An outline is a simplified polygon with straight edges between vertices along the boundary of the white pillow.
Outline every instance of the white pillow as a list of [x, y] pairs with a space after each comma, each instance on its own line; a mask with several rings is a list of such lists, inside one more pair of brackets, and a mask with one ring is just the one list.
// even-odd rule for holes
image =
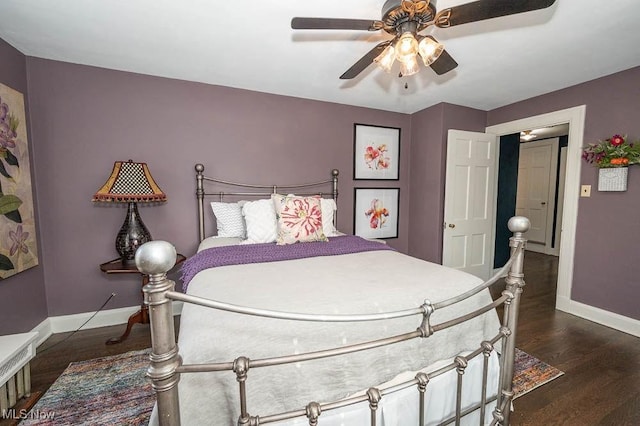
[[245, 224], [242, 214], [241, 206], [237, 203], [210, 202], [211, 206], [216, 219], [217, 227], [217, 236], [222, 237], [239, 238], [244, 239], [246, 235]]
[[322, 221], [323, 225], [323, 233], [328, 237], [335, 236], [339, 235], [339, 234], [333, 223], [334, 212], [338, 209], [335, 200], [331, 198], [331, 199], [322, 198], [321, 201]]
[[249, 201], [242, 206], [242, 214], [245, 220], [247, 235], [247, 240], [242, 242], [245, 244], [258, 243], [268, 243], [275, 242], [277, 237], [277, 222], [275, 208], [271, 199], [261, 199], [263, 200]]

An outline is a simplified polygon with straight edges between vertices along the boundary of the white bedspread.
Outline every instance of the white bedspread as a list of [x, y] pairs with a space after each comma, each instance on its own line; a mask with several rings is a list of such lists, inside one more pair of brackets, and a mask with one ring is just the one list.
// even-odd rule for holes
[[[215, 268], [199, 272], [188, 286], [190, 294], [230, 303], [259, 308], [302, 313], [355, 314], [400, 310], [420, 306], [425, 299], [437, 302], [461, 293], [479, 284], [481, 280], [468, 274], [391, 251], [376, 251], [355, 254]], [[413, 371], [477, 348], [481, 341], [492, 337], [500, 330], [496, 311], [491, 311], [458, 327], [439, 332], [427, 339], [420, 339], [339, 357], [289, 365], [249, 370], [247, 384], [249, 414], [263, 416], [287, 410], [302, 409], [310, 400], [324, 403], [390, 380], [402, 371]], [[413, 331], [421, 324], [420, 316], [377, 322], [351, 324], [296, 322], [241, 315], [185, 304], [182, 313], [178, 343], [184, 364], [231, 361], [239, 356], [257, 359], [324, 349]], [[235, 425], [239, 414], [238, 385], [233, 372], [182, 374], [179, 386], [182, 425]], [[487, 290], [452, 309], [447, 308], [432, 315], [432, 324], [437, 324], [492, 302]]]

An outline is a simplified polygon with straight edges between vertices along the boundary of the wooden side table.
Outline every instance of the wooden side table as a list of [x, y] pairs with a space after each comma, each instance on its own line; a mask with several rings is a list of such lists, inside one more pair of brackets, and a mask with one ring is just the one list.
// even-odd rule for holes
[[[140, 274], [142, 278], [141, 293], [143, 295], [142, 289], [149, 281], [148, 276], [139, 272], [134, 262], [128, 263], [122, 263], [121, 257], [104, 263], [100, 265], [100, 270], [107, 274]], [[143, 299], [140, 310], [129, 317], [129, 318], [125, 332], [119, 337], [111, 338], [105, 342], [108, 345], [120, 343], [128, 338], [133, 325], [137, 323], [142, 324], [149, 324], [149, 319], [148, 308], [144, 302], [144, 296]], [[186, 260], [185, 256], [181, 254], [177, 254], [174, 267]]]

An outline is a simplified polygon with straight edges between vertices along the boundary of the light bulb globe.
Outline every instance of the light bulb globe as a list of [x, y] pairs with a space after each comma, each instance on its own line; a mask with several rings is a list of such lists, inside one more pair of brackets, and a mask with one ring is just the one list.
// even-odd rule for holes
[[396, 59], [402, 62], [408, 61], [417, 54], [418, 50], [418, 43], [417, 41], [411, 32], [406, 32], [402, 34], [395, 47], [395, 51]]

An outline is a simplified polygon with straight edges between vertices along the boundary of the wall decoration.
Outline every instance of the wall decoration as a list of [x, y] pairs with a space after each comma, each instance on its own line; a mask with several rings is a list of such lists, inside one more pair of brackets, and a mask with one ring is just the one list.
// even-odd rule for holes
[[587, 162], [594, 165], [599, 168], [598, 187], [598, 191], [627, 191], [628, 166], [640, 164], [640, 141], [633, 142], [629, 142], [627, 136], [617, 134], [607, 139], [599, 141], [598, 143], [592, 143], [583, 148], [582, 158]]
[[376, 179], [383, 180], [399, 180], [400, 145], [400, 128], [373, 126], [355, 123], [354, 126], [354, 180]]
[[399, 199], [399, 188], [355, 188], [354, 215], [354, 234], [366, 238], [386, 239], [398, 237]]
[[38, 264], [37, 244], [31, 182], [26, 121], [23, 95], [7, 86], [0, 84], [0, 279], [4, 279], [34, 266]]
[[598, 191], [605, 192], [623, 192], [627, 190], [628, 172], [628, 167], [617, 167], [615, 168], [600, 168], [598, 178]]

